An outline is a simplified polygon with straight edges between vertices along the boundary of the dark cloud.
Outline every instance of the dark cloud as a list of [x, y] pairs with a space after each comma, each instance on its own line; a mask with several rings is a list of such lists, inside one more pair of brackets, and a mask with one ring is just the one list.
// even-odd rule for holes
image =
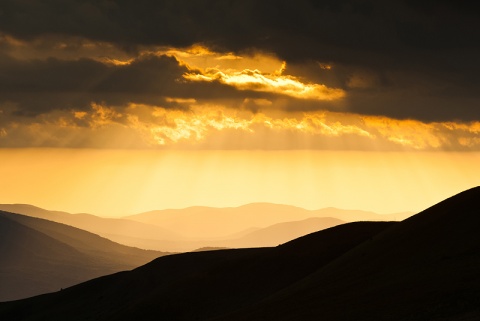
[[72, 61], [65, 61], [52, 58], [45, 60], [21, 61], [13, 59], [3, 59], [0, 68], [0, 100], [12, 102], [18, 104], [18, 112], [24, 114], [37, 114], [58, 109], [87, 109], [91, 102], [103, 102], [115, 104], [123, 104], [133, 100], [135, 94], [143, 94], [144, 99], [149, 99], [144, 95], [151, 92], [152, 86], [140, 87], [150, 81], [158, 80], [161, 84], [167, 82], [173, 83], [176, 77], [180, 76], [182, 72], [176, 61], [166, 58], [150, 59], [152, 66], [148, 73], [137, 74], [147, 62], [139, 62], [140, 67], [134, 66], [109, 66], [90, 59], [83, 59]]
[[[0, 6], [1, 14], [0, 27], [3, 31], [24, 39], [28, 39], [47, 34], [61, 34], [111, 42], [132, 48], [138, 45], [160, 45], [187, 46], [195, 43], [204, 42], [238, 52], [254, 47], [272, 51], [289, 60], [329, 58], [339, 60], [368, 62], [372, 64], [382, 64], [382, 59], [392, 62], [398, 57], [395, 53], [417, 56], [417, 52], [423, 50], [443, 50], [457, 48], [478, 48], [479, 24], [477, 11], [465, 2], [459, 4], [454, 1], [431, 1], [418, 3], [410, 1], [359, 1], [351, 0], [243, 1], [206, 0], [202, 1], [174, 0], [116, 1], [34, 0], [26, 1], [6, 0]], [[370, 54], [381, 57], [380, 61], [369, 58]], [[382, 56], [389, 52], [396, 57]]]
[[[480, 97], [479, 65], [480, 47], [480, 15], [474, 2], [458, 1], [359, 1], [354, 0], [240, 1], [209, 0], [201, 1], [174, 0], [162, 1], [139, 1], [113, 0], [109, 1], [39, 0], [20, 1], [5, 0], [0, 3], [0, 31], [28, 41], [49, 35], [83, 38], [111, 43], [129, 52], [135, 52], [140, 46], [163, 45], [180, 47], [202, 42], [214, 49], [244, 54], [258, 50], [274, 53], [290, 65], [297, 66], [319, 62], [331, 63], [334, 67], [331, 71], [317, 69], [303, 72], [318, 83], [334, 84], [347, 90], [348, 110], [359, 113], [378, 114], [401, 118], [415, 118], [427, 121], [455, 119], [476, 121], [480, 118], [477, 101]], [[22, 105], [37, 100], [39, 111], [54, 105], [84, 105], [95, 99], [118, 103], [133, 99], [147, 103], [158, 103], [163, 95], [185, 97], [188, 90], [191, 97], [202, 99], [217, 97], [265, 96], [265, 94], [239, 92], [217, 83], [180, 84], [176, 82], [184, 67], [159, 59], [150, 58], [134, 64], [127, 68], [112, 68], [93, 61], [62, 62], [51, 60], [20, 65], [14, 62], [10, 70], [22, 70], [22, 76], [8, 74], [15, 80], [7, 83], [2, 79], [2, 97], [14, 100], [15, 90], [25, 89]], [[302, 109], [329, 108], [323, 103], [290, 101], [291, 105], [288, 109]], [[364, 77], [369, 78], [371, 86], [355, 86], [355, 82]], [[2, 58], [2, 69], [12, 62]], [[73, 91], [79, 95], [69, 95]]]
[[246, 97], [256, 97], [260, 94], [253, 92], [241, 92], [229, 86], [215, 82], [188, 82], [181, 76], [189, 70], [172, 57], [151, 55], [142, 57], [127, 65], [117, 65], [105, 64], [89, 59], [70, 60], [66, 61], [53, 58], [45, 60], [18, 60], [4, 55], [0, 60], [0, 103], [10, 103], [16, 106], [16, 113], [27, 116], [31, 116], [56, 110], [66, 110], [73, 109], [80, 110], [89, 109], [92, 102], [116, 106], [123, 106], [129, 103], [145, 104], [176, 108], [183, 107], [167, 98], [193, 98], [198, 100], [235, 99], [241, 101]]

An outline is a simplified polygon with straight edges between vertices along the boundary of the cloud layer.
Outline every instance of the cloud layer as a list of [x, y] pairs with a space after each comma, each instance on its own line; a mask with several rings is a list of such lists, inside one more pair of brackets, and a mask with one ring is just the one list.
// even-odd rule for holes
[[305, 149], [396, 151], [431, 151], [440, 150], [463, 151], [480, 150], [480, 122], [463, 123], [447, 122], [424, 123], [412, 120], [396, 120], [382, 116], [363, 116], [355, 114], [325, 112], [312, 112], [279, 114], [274, 111], [260, 112], [230, 108], [221, 105], [203, 104], [194, 100], [169, 98], [185, 108], [176, 109], [137, 104], [130, 104], [121, 108], [93, 103], [88, 109], [76, 111], [59, 111], [27, 118], [20, 122], [11, 121], [0, 124], [0, 147], [136, 148], [173, 149], [255, 149], [272, 150]]
[[[289, 122], [295, 123], [288, 134], [301, 145], [331, 148], [329, 144], [307, 139], [305, 135], [320, 135], [333, 143], [327, 127], [343, 137], [355, 136], [365, 143], [383, 136], [386, 146], [426, 149], [446, 148], [461, 149], [478, 148], [478, 130], [480, 89], [478, 59], [480, 53], [480, 16], [472, 5], [447, 0], [431, 2], [395, 1], [229, 1], [145, 1], [140, 5], [134, 1], [46, 1], [40, 0], [22, 1], [4, 0], [0, 5], [0, 145], [5, 146], [69, 145], [76, 146], [106, 145], [95, 141], [94, 135], [130, 137], [128, 145], [167, 145], [175, 141], [180, 144], [185, 137], [198, 143], [212, 130], [238, 133], [247, 127], [245, 140], [254, 132], [275, 132], [279, 123], [283, 133]], [[229, 124], [210, 119], [212, 105], [222, 111], [240, 113]], [[337, 115], [339, 126], [324, 122], [311, 133], [301, 128], [312, 128], [315, 119], [324, 114]], [[113, 139], [113, 146], [124, 146], [125, 139]], [[46, 136], [28, 137], [41, 128]], [[159, 123], [160, 114], [170, 121], [167, 125]], [[361, 124], [350, 125], [350, 119], [361, 120]], [[191, 122], [204, 126], [201, 131]], [[183, 126], [175, 117], [184, 120]]]

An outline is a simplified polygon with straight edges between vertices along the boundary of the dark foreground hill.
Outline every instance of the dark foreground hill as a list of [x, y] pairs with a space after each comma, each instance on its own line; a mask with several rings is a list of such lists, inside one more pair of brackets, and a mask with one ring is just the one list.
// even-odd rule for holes
[[275, 248], [268, 248], [225, 250], [179, 254], [162, 257], [144, 266], [129, 272], [123, 272], [93, 280], [55, 293], [9, 303], [0, 304], [0, 319], [13, 320], [194, 320], [203, 320], [251, 305], [260, 300], [303, 278], [316, 270], [394, 223], [374, 222], [362, 222], [339, 226], [309, 235]]
[[100, 276], [137, 267], [165, 254], [157, 251], [147, 251], [120, 245], [94, 234], [69, 226], [41, 219], [0, 211], [0, 301], [12, 300], [55, 291]]
[[218, 320], [314, 320], [320, 318], [327, 320], [480, 320], [480, 186], [461, 193], [391, 227], [334, 261], [313, 273], [307, 278], [246, 309], [231, 314]]
[[480, 191], [478, 187], [454, 196], [402, 222], [365, 222], [349, 223], [311, 234], [274, 248], [266, 248], [188, 253], [163, 257], [130, 272], [123, 272], [93, 280], [55, 293], [18, 301], [0, 304], [0, 319], [13, 320], [271, 320], [478, 320], [480, 316], [480, 217], [479, 209]]

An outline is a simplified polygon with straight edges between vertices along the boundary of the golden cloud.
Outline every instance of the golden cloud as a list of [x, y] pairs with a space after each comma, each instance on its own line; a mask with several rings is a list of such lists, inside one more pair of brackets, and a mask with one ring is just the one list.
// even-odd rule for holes
[[381, 136], [388, 140], [403, 146], [412, 148], [418, 150], [431, 149], [454, 148], [456, 144], [466, 147], [479, 147], [480, 141], [478, 135], [480, 132], [480, 122], [463, 123], [445, 122], [439, 122], [425, 123], [414, 120], [397, 120], [385, 117], [377, 117], [362, 117], [365, 124], [372, 132], [377, 132]]
[[206, 70], [205, 73], [186, 73], [183, 77], [188, 80], [193, 81], [213, 81], [215, 80], [227, 85], [230, 85], [240, 90], [248, 90], [280, 94], [300, 99], [324, 100], [329, 101], [341, 99], [345, 96], [345, 92], [341, 89], [334, 88], [330, 88], [322, 84], [308, 83], [304, 83], [296, 77], [277, 73], [268, 74], [255, 70], [246, 69], [241, 71], [223, 71], [211, 68]]
[[92, 111], [90, 115], [90, 126], [93, 128], [104, 126], [113, 123], [117, 119], [122, 118], [122, 113], [117, 112], [115, 108], [101, 105], [96, 103], [91, 104]]
[[[310, 83], [306, 83], [297, 77], [290, 75], [285, 75], [286, 67], [286, 62], [278, 60], [276, 57], [262, 53], [257, 53], [251, 56], [242, 57], [231, 53], [220, 53], [214, 52], [203, 46], [194, 46], [182, 50], [174, 48], [159, 50], [154, 53], [160, 55], [167, 55], [174, 56], [182, 64], [188, 67], [191, 71], [183, 76], [185, 80], [194, 81], [203, 81], [207, 82], [218, 81], [224, 84], [232, 86], [240, 90], [251, 90], [255, 91], [273, 93], [285, 95], [299, 99], [308, 99], [329, 101], [341, 99], [345, 96], [345, 92], [341, 89], [337, 88], [330, 88], [322, 84]], [[331, 66], [326, 65], [325, 69], [331, 69]]]
[[[377, 150], [480, 150], [480, 122], [463, 123], [453, 122], [442, 122], [428, 123], [412, 120], [400, 120], [376, 116], [364, 116], [346, 113], [322, 112], [290, 113], [269, 110], [259, 113], [253, 113], [247, 109], [229, 108], [223, 105], [200, 103], [192, 99], [181, 99], [170, 97], [170, 101], [176, 102], [183, 108], [175, 109], [139, 104], [131, 104], [123, 108], [92, 103], [90, 110], [78, 111], [57, 111], [32, 118], [30, 122], [10, 122], [0, 127], [0, 144], [13, 144], [39, 146], [84, 146], [109, 147], [113, 140], [115, 147], [128, 148], [134, 147], [151, 148], [201, 148], [208, 145], [211, 140], [215, 141], [214, 147], [221, 148], [222, 140], [226, 148], [235, 148], [235, 142], [241, 142], [241, 148], [248, 148], [250, 143], [258, 148], [260, 142], [275, 141], [275, 148], [295, 148], [296, 145], [288, 145], [288, 137], [292, 137], [316, 148], [324, 148], [335, 147], [345, 139], [345, 148], [358, 145], [353, 142], [362, 142], [362, 148]], [[259, 100], [245, 103], [270, 104], [269, 100]], [[101, 141], [97, 137], [104, 137]]]
[[273, 135], [287, 132], [307, 135], [312, 139], [323, 139], [329, 137], [341, 137], [346, 135], [367, 138], [373, 143], [390, 143], [403, 149], [424, 150], [430, 150], [459, 147], [476, 148], [480, 147], [480, 143], [478, 135], [480, 131], [480, 123], [476, 122], [468, 124], [460, 123], [426, 123], [410, 120], [397, 120], [384, 117], [368, 117], [350, 114], [326, 112], [317, 112], [275, 115], [264, 113], [254, 113], [244, 110], [238, 110], [219, 105], [201, 104], [187, 100], [183, 103], [190, 105], [188, 110], [173, 110], [160, 107], [132, 104], [120, 114], [105, 106], [92, 105], [92, 110], [89, 115], [89, 122], [92, 127], [105, 126], [118, 120], [124, 126], [141, 133], [142, 137], [151, 145], [174, 146], [181, 141], [193, 144], [208, 140], [213, 135], [221, 135], [224, 130], [231, 130], [247, 133], [253, 137], [265, 131], [272, 131]]
[[145, 51], [141, 54], [147, 54], [166, 55], [174, 57], [184, 65], [188, 66], [192, 69], [203, 71], [211, 67], [224, 71], [239, 71], [247, 69], [259, 69], [266, 73], [273, 73], [277, 70], [279, 65], [282, 65], [282, 61], [273, 55], [258, 52], [247, 56], [239, 56], [232, 53], [225, 53], [215, 52], [203, 46], [195, 45], [188, 48], [158, 48], [154, 51]]
[[384, 117], [363, 117], [366, 126], [371, 129], [377, 132], [383, 137], [390, 141], [403, 146], [419, 150], [420, 149], [424, 149], [429, 147], [438, 148], [442, 146], [442, 137], [435, 132], [436, 124], [427, 124], [419, 121], [411, 120], [397, 120]]

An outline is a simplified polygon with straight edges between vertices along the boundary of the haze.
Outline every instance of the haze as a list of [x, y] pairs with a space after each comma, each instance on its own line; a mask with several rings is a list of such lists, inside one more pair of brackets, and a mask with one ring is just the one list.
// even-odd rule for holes
[[27, 203], [51, 210], [61, 210], [73, 213], [85, 212], [102, 216], [124, 216], [152, 210], [196, 206], [228, 207], [257, 202], [267, 202], [292, 205], [308, 209], [318, 209], [326, 207], [367, 210], [379, 213], [390, 213], [408, 211], [417, 212], [459, 190], [478, 184], [480, 153], [428, 152], [371, 152], [349, 151], [181, 151], [62, 149], [2, 149], [0, 153], [0, 175], [3, 183], [0, 187], [0, 203]]

